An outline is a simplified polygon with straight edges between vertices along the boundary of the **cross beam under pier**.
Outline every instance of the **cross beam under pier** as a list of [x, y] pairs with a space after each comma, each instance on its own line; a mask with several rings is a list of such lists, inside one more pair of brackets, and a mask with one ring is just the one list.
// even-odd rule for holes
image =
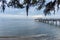
[[46, 19], [40, 18], [42, 19], [34, 19], [37, 21], [49, 24], [58, 25], [58, 21], [60, 24], [60, 19], [56, 19], [50, 18], [51, 19]]

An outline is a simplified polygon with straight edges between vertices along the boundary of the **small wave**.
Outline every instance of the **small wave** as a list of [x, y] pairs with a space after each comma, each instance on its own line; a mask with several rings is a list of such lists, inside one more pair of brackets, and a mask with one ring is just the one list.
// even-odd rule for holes
[[54, 37], [50, 36], [46, 34], [39, 34], [37, 35], [25, 36], [19, 38], [26, 39], [37, 40], [59, 40]]
[[45, 34], [39, 34], [37, 35], [26, 36], [22, 36], [22, 38], [26, 38], [35, 37], [47, 37], [49, 35]]

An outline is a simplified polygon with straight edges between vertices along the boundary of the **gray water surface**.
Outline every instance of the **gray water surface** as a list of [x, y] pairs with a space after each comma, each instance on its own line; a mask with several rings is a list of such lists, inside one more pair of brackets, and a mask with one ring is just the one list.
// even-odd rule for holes
[[50, 36], [60, 37], [60, 28], [55, 26], [50, 25], [43, 23], [34, 21], [34, 19], [27, 19], [29, 18], [23, 19], [17, 19], [5, 18], [0, 18], [0, 36], [28, 36], [42, 34], [46, 34]]

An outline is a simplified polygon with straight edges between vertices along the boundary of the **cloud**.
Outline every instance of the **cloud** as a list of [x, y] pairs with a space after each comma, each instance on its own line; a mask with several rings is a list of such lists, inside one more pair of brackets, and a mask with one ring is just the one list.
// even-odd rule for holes
[[28, 15], [30, 16], [22, 15], [18, 15], [6, 14], [0, 14], [0, 18], [6, 18], [11, 19], [9, 18], [14, 19], [27, 19], [25, 18], [32, 19], [41, 18], [45, 16], [39, 15]]

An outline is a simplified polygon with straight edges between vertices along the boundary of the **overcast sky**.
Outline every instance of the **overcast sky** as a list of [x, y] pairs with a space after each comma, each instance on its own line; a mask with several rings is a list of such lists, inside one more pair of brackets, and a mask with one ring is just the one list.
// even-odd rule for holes
[[[6, 8], [5, 12], [3, 13], [0, 8], [0, 13], [3, 14], [12, 14], [15, 15], [13, 14], [17, 15], [19, 14], [20, 15], [26, 15], [26, 11], [24, 7], [24, 9], [20, 9], [12, 8]], [[29, 15], [43, 15], [43, 9], [38, 11], [39, 10], [35, 10], [37, 9], [33, 7], [30, 7], [29, 11]], [[55, 13], [58, 15], [60, 14], [60, 11], [59, 13], [60, 9], [59, 11]], [[52, 0], [47, 0], [47, 2], [50, 2]], [[23, 0], [20, 1], [22, 2]], [[6, 0], [8, 1], [10, 0]], [[53, 15], [53, 14], [52, 13], [52, 15]]]

